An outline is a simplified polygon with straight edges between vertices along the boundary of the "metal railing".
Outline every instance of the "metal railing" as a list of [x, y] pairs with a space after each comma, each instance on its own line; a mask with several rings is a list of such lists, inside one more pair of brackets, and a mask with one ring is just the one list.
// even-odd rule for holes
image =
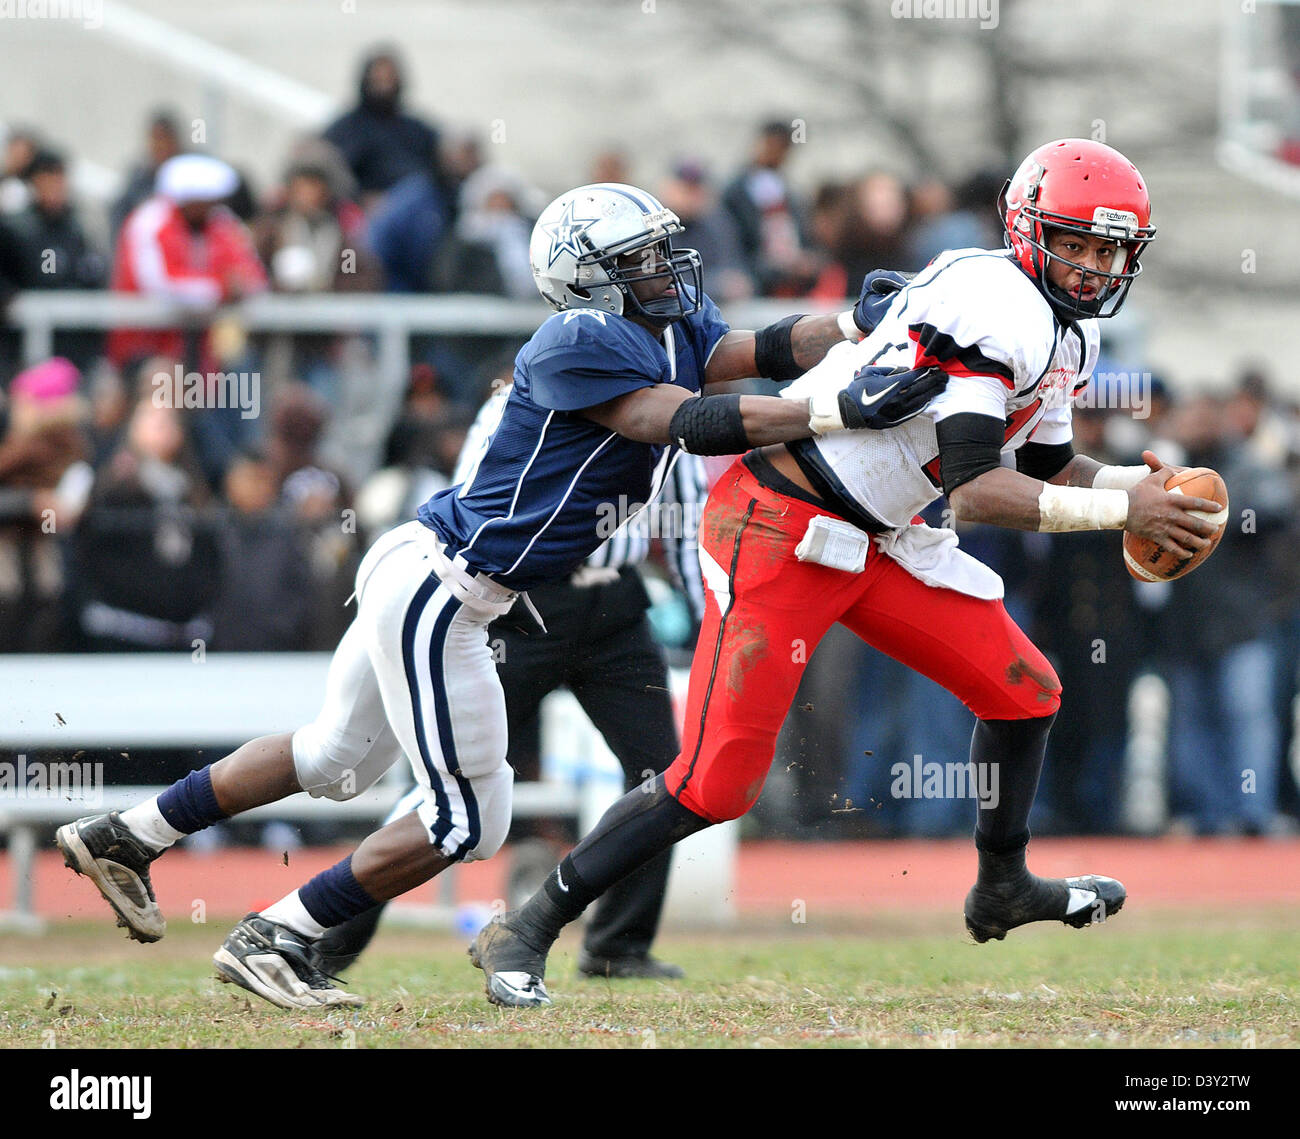
[[[23, 360], [30, 365], [50, 356], [56, 329], [171, 328], [201, 328], [224, 316], [234, 316], [250, 332], [372, 333], [378, 337], [377, 365], [383, 373], [405, 377], [409, 368], [409, 337], [415, 334], [529, 336], [552, 311], [543, 301], [521, 301], [476, 294], [263, 294], [232, 305], [197, 313], [158, 298], [96, 290], [29, 291], [15, 296], [5, 315], [7, 323], [21, 331]], [[760, 327], [794, 311], [833, 311], [849, 302], [829, 305], [807, 300], [752, 299], [725, 306], [724, 314], [735, 327]]]
[[[249, 333], [301, 333], [366, 334], [374, 339], [374, 356], [363, 392], [345, 400], [353, 406], [349, 421], [349, 449], [352, 456], [377, 456], [389, 428], [398, 416], [410, 375], [412, 335], [516, 337], [523, 342], [553, 311], [543, 302], [513, 300], [476, 294], [264, 294], [233, 304], [196, 312], [163, 299], [105, 291], [61, 290], [25, 292], [14, 297], [4, 315], [7, 325], [20, 331], [22, 361], [31, 366], [52, 356], [56, 330], [105, 330], [117, 328], [202, 329], [221, 319], [234, 319]], [[829, 306], [806, 300], [762, 300], [727, 305], [724, 315], [737, 328], [759, 328], [795, 311], [834, 311]]]

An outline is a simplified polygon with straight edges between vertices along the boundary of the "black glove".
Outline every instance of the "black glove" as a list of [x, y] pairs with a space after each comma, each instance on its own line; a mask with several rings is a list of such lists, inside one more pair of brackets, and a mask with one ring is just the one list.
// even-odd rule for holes
[[878, 269], [867, 274], [864, 279], [859, 299], [853, 311], [854, 322], [864, 335], [870, 335], [879, 323], [898, 292], [908, 283], [911, 278], [897, 271]]
[[938, 367], [907, 369], [866, 366], [859, 370], [846, 388], [838, 393], [838, 407], [844, 428], [850, 430], [892, 428], [914, 417], [937, 395], [946, 388], [949, 376]]

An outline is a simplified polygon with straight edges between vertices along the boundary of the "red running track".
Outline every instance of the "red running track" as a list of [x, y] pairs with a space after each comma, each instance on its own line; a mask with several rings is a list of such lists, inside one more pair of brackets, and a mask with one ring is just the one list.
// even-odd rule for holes
[[[881, 911], [944, 911], [959, 906], [974, 878], [975, 856], [972, 844], [963, 840], [830, 843], [751, 842], [741, 845], [736, 872], [736, 906], [741, 915], [787, 911], [796, 899], [825, 912], [868, 914]], [[1248, 906], [1300, 902], [1300, 840], [1199, 839], [1045, 838], [1032, 842], [1030, 868], [1047, 877], [1095, 871], [1122, 879], [1132, 899], [1159, 906], [1232, 905]], [[180, 920], [202, 898], [208, 917], [236, 917], [274, 901], [347, 853], [347, 848], [315, 848], [291, 852], [287, 867], [279, 853], [237, 847], [202, 855], [177, 850], [154, 865], [153, 877], [160, 904], [171, 920]], [[34, 891], [36, 911], [50, 920], [99, 920], [107, 913], [93, 887], [66, 870], [57, 851], [38, 854]], [[502, 857], [457, 868], [456, 901], [489, 901], [502, 895], [507, 862]], [[0, 910], [11, 906], [14, 886], [11, 861], [0, 856]], [[406, 900], [431, 903], [436, 897], [437, 882], [412, 892]]]

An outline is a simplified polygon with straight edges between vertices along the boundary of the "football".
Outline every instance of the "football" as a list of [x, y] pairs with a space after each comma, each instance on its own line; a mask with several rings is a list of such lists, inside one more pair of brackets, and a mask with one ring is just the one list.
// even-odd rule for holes
[[1194, 512], [1219, 526], [1210, 544], [1192, 557], [1179, 557], [1163, 549], [1152, 540], [1126, 532], [1123, 541], [1123, 555], [1126, 566], [1133, 577], [1146, 582], [1169, 581], [1182, 577], [1204, 562], [1212, 553], [1221, 539], [1229, 514], [1229, 500], [1226, 486], [1221, 476], [1212, 469], [1202, 467], [1188, 469], [1170, 477], [1164, 488], [1171, 492], [1209, 499], [1220, 504], [1221, 509], [1213, 515], [1202, 512]]

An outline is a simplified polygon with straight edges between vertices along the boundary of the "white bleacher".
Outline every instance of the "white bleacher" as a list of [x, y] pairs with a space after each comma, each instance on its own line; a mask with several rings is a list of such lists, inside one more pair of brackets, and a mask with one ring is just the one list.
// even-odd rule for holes
[[[0, 655], [0, 749], [24, 756], [39, 749], [55, 749], [61, 762], [72, 762], [80, 749], [150, 747], [227, 748], [310, 721], [318, 712], [330, 656], [322, 653], [216, 654]], [[573, 817], [585, 833], [620, 791], [621, 769], [570, 693], [560, 691], [549, 697], [543, 708], [543, 749], [548, 767], [564, 770], [568, 780], [515, 784], [514, 812], [520, 816]], [[14, 898], [0, 923], [14, 929], [40, 929], [31, 879], [39, 831], [108, 806], [118, 810], [162, 790], [152, 785], [96, 786], [93, 780], [80, 797], [0, 788], [0, 835], [5, 836], [14, 872]], [[701, 926], [730, 921], [737, 826], [728, 824], [692, 837], [680, 846], [666, 909], [667, 919]], [[397, 765], [380, 783], [350, 801], [338, 802], [299, 795], [241, 814], [241, 820], [302, 822], [333, 819], [379, 823], [408, 786], [405, 767]], [[454, 922], [452, 874], [443, 874], [439, 903], [431, 907], [394, 907], [394, 916], [445, 928]], [[685, 675], [673, 674], [674, 687], [684, 686]]]

